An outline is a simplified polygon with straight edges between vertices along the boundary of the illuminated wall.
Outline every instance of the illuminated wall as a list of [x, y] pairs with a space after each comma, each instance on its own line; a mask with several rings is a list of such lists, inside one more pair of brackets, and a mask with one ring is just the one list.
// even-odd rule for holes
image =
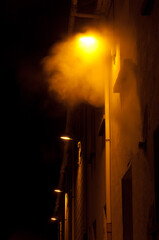
[[151, 239], [152, 235], [150, 229], [157, 224], [155, 219], [154, 176], [154, 149], [153, 145], [154, 132], [159, 124], [159, 114], [157, 108], [159, 102], [159, 98], [155, 89], [159, 89], [158, 76], [159, 72], [156, 68], [156, 55], [155, 50], [158, 44], [155, 36], [158, 25], [157, 15], [158, 3], [156, 2], [153, 9], [149, 14], [142, 15], [141, 6], [146, 8], [146, 1], [115, 1], [115, 25], [117, 34], [116, 43], [117, 41], [115, 63], [113, 64], [112, 75], [111, 117], [111, 172], [112, 226], [112, 240], [119, 240], [126, 239], [127, 232], [124, 228], [124, 211], [125, 207], [124, 198], [124, 191], [127, 191], [127, 196], [131, 190], [124, 187], [125, 179], [131, 167], [132, 173], [131, 177], [132, 185], [132, 194], [131, 198], [132, 204], [132, 220], [130, 228], [131, 233], [131, 239]]
[[[159, 87], [159, 83], [158, 79], [159, 73], [157, 61], [158, 57], [158, 43], [159, 33], [157, 32], [158, 26], [158, 11], [159, 7], [156, 0], [153, 10], [147, 15], [145, 14], [146, 8], [143, 4], [149, 1], [138, 0], [132, 1], [119, 1], [115, 0], [108, 17], [113, 26], [114, 35], [111, 53], [112, 61], [110, 71], [110, 115], [104, 119], [104, 104], [94, 104], [85, 97], [84, 103], [79, 103], [73, 109], [70, 124], [73, 133], [81, 144], [82, 149], [81, 154], [81, 161], [79, 164], [77, 151], [75, 151], [74, 164], [74, 205], [73, 209], [74, 213], [74, 240], [81, 240], [85, 239], [92, 240], [100, 240], [107, 239], [107, 217], [105, 155], [105, 120], [109, 116], [110, 123], [110, 143], [111, 149], [110, 153], [111, 171], [111, 196], [112, 240], [141, 240], [152, 239], [152, 230], [157, 226], [156, 211], [154, 173], [156, 170], [154, 168], [154, 133], [159, 125], [159, 97], [158, 93]], [[157, 240], [157, 234], [154, 230], [154, 235]], [[159, 144], [156, 139], [155, 148]], [[93, 95], [90, 90], [88, 95]], [[87, 77], [90, 77], [87, 71]]]

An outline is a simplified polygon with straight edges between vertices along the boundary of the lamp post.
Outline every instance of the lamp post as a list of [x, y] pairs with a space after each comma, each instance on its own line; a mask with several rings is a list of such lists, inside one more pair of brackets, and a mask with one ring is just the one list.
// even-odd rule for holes
[[[56, 222], [57, 222], [58, 226], [58, 240], [63, 240], [64, 228], [65, 222], [63, 218], [63, 214], [59, 213], [57, 213], [59, 214], [55, 213], [56, 215], [54, 216], [58, 215], [58, 217], [53, 217], [52, 216], [51, 221]], [[54, 188], [54, 192], [58, 195], [56, 196], [59, 197], [64, 198], [62, 197], [66, 195], [65, 194], [64, 190], [60, 188], [56, 188], [55, 190]]]
[[[74, 240], [74, 205], [75, 205], [74, 200], [74, 173], [75, 169], [74, 164], [74, 157], [72, 154], [71, 161], [71, 174], [73, 174], [69, 177], [71, 177], [72, 190], [71, 188], [71, 194], [70, 199], [67, 192], [64, 193], [64, 200], [65, 198], [64, 205], [64, 240], [68, 240], [70, 236], [69, 235], [69, 220], [71, 219], [72, 226], [71, 229], [71, 239]], [[68, 134], [63, 134], [65, 135], [60, 136], [60, 139], [66, 143], [67, 148], [65, 148], [66, 153], [68, 149], [68, 145], [70, 141], [71, 151], [72, 149], [71, 154], [75, 153], [74, 152], [74, 142], [76, 143], [77, 141], [78, 140]], [[69, 213], [68, 206], [68, 201], [71, 201], [72, 208], [70, 212]], [[61, 226], [62, 228], [62, 225]]]
[[63, 233], [62, 230], [63, 232], [62, 227], [62, 220], [56, 217], [52, 217], [50, 218], [51, 222], [57, 223], [58, 233], [58, 240], [62, 240]]

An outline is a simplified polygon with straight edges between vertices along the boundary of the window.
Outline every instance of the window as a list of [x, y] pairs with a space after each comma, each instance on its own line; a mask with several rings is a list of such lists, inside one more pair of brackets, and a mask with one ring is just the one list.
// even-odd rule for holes
[[145, 16], [146, 15], [150, 15], [153, 7], [154, 1], [155, 0], [144, 0], [141, 7], [141, 15]]

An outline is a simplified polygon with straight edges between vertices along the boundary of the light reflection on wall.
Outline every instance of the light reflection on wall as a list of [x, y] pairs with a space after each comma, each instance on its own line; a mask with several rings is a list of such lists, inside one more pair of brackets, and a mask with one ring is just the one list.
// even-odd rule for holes
[[68, 240], [68, 195], [69, 194], [65, 193], [65, 240]]

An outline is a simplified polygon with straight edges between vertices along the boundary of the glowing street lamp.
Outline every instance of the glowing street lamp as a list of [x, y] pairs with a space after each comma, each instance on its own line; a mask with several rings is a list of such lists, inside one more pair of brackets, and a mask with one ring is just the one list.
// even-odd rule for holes
[[68, 136], [62, 136], [59, 138], [65, 141], [69, 141], [74, 139]]
[[102, 37], [96, 33], [90, 33], [92, 32], [85, 34], [81, 34], [77, 35], [76, 46], [77, 46], [77, 50], [79, 55], [83, 60], [87, 60], [91, 61], [95, 59], [100, 58], [105, 56], [105, 52], [106, 48], [105, 49], [105, 44]]
[[85, 53], [89, 53], [89, 54], [93, 53], [97, 50], [98, 46], [98, 42], [96, 38], [92, 36], [83, 36], [79, 38], [79, 45], [80, 49], [82, 49]]
[[55, 217], [51, 217], [51, 221], [57, 221], [57, 218]]
[[61, 193], [63, 191], [59, 189], [54, 189], [54, 192], [59, 193]]
[[84, 44], [89, 45], [93, 45], [95, 42], [95, 38], [91, 36], [83, 36], [85, 37], [81, 37], [79, 40]]

